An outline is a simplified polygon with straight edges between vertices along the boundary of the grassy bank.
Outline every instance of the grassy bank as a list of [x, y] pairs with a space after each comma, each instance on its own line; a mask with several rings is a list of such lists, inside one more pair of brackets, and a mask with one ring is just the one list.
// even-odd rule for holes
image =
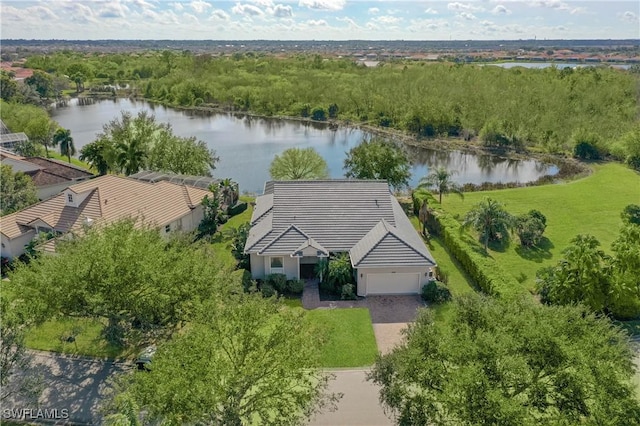
[[632, 203], [640, 203], [640, 176], [635, 172], [617, 163], [593, 165], [594, 173], [588, 177], [571, 182], [544, 186], [466, 193], [464, 200], [454, 196], [443, 196], [443, 209], [461, 217], [486, 196], [504, 203], [509, 212], [517, 215], [536, 208], [548, 218], [544, 241], [536, 249], [522, 249], [516, 236], [506, 247], [492, 247], [488, 252], [528, 290], [533, 290], [536, 271], [542, 267], [552, 265], [560, 258], [561, 252], [577, 234], [591, 234], [597, 238], [605, 251], [609, 251], [622, 223], [620, 213], [625, 206]]

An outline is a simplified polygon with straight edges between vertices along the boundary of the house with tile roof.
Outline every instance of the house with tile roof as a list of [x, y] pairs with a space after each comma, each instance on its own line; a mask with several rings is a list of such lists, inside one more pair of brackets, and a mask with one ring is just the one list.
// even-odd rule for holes
[[273, 273], [285, 273], [289, 279], [312, 276], [315, 265], [321, 259], [336, 253], [348, 253], [355, 271], [358, 296], [380, 294], [416, 294], [432, 277], [436, 264], [428, 249], [392, 193], [386, 180], [337, 180], [295, 181], [270, 181], [265, 184], [264, 195], [257, 197], [251, 221], [251, 229], [244, 250], [250, 255], [252, 278], [259, 279]]
[[40, 157], [22, 157], [4, 149], [0, 149], [0, 160], [3, 165], [11, 166], [14, 173], [20, 171], [30, 176], [37, 190], [37, 195], [40, 200], [44, 200], [56, 195], [69, 186], [74, 184], [94, 177], [94, 175], [88, 171], [77, 166], [53, 159]]
[[[105, 175], [70, 186], [54, 197], [9, 215], [0, 217], [0, 230], [1, 256], [9, 258], [17, 257], [24, 253], [26, 245], [41, 232], [58, 234], [81, 233], [85, 227], [108, 223], [127, 218], [137, 219], [142, 223], [156, 226], [161, 234], [166, 235], [174, 231], [191, 231], [197, 228], [204, 216], [202, 200], [209, 192], [204, 189], [167, 182], [149, 183], [113, 175]], [[51, 249], [50, 243], [46, 248]]]

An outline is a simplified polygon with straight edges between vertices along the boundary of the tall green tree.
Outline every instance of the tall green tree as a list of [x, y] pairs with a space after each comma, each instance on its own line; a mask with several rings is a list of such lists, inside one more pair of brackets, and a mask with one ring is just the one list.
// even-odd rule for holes
[[213, 150], [209, 150], [205, 142], [198, 140], [194, 137], [187, 138], [179, 137], [173, 134], [169, 126], [160, 126], [153, 136], [149, 149], [146, 167], [152, 170], [163, 171], [186, 175], [207, 176], [211, 176], [211, 170], [215, 168], [215, 164], [219, 159]]
[[111, 141], [104, 139], [99, 139], [82, 147], [80, 151], [80, 160], [88, 162], [91, 166], [96, 169], [99, 175], [106, 175], [114, 167], [115, 161], [115, 148], [111, 142]]
[[411, 176], [409, 159], [402, 148], [392, 143], [375, 139], [370, 141], [364, 141], [349, 151], [344, 162], [345, 176], [361, 179], [378, 179], [387, 180], [390, 186], [396, 189], [408, 188], [409, 180]]
[[439, 199], [439, 203], [442, 204], [442, 195], [445, 194], [454, 193], [458, 195], [462, 198], [464, 198], [461, 186], [451, 179], [455, 175], [456, 171], [450, 171], [443, 167], [439, 167], [432, 171], [426, 176], [421, 179], [418, 188], [422, 188], [434, 190], [438, 193]]
[[218, 279], [226, 274], [218, 261], [202, 246], [189, 244], [181, 240], [166, 241], [156, 229], [138, 224], [133, 220], [125, 220], [103, 227], [96, 225], [86, 229], [83, 235], [77, 235], [72, 239], [60, 239], [56, 244], [57, 256], [39, 256], [27, 265], [19, 265], [9, 276], [22, 301], [41, 317], [55, 314], [65, 316], [98, 318], [104, 321], [103, 335], [112, 343], [124, 345], [134, 342], [137, 337], [152, 332], [171, 332], [190, 319], [197, 301], [207, 298], [219, 288], [232, 284]]
[[71, 163], [71, 156], [75, 155], [76, 151], [71, 134], [69, 129], [60, 128], [56, 130], [56, 131], [53, 137], [53, 145], [60, 145], [60, 151], [61, 155], [68, 157], [68, 162]]
[[477, 232], [486, 252], [490, 241], [503, 241], [508, 240], [510, 231], [513, 227], [514, 221], [513, 217], [506, 211], [502, 203], [490, 198], [485, 198], [471, 209], [465, 216], [463, 222], [463, 228], [471, 227]]
[[148, 154], [147, 148], [144, 144], [143, 139], [134, 138], [126, 142], [123, 141], [116, 143], [116, 164], [123, 173], [128, 176], [137, 173], [145, 166]]
[[290, 148], [286, 150], [281, 154], [274, 157], [269, 170], [271, 178], [277, 180], [290, 180], [323, 179], [329, 176], [327, 163], [313, 147], [308, 148]]
[[626, 334], [607, 319], [592, 314], [579, 307], [551, 307], [540, 305], [527, 298], [508, 300], [468, 295], [454, 299], [452, 312], [447, 319], [436, 321], [431, 310], [421, 310], [415, 323], [409, 325], [405, 341], [390, 353], [378, 358], [368, 378], [381, 387], [379, 400], [394, 413], [398, 424], [415, 425], [445, 425], [604, 424], [621, 426], [640, 423], [640, 404], [631, 379], [634, 375], [633, 352]]
[[53, 83], [53, 77], [43, 71], [35, 70], [32, 76], [28, 77], [24, 80], [25, 84], [26, 84], [34, 88], [41, 98], [45, 99], [56, 96]]
[[38, 202], [37, 191], [32, 179], [27, 175], [22, 172], [18, 172], [14, 173], [12, 167], [8, 165], [2, 164], [1, 167], [0, 193], [0, 211], [1, 215], [9, 214], [23, 209]]
[[23, 132], [28, 136], [31, 146], [25, 147], [24, 152], [30, 156], [34, 154], [38, 154], [38, 147], [33, 145], [44, 145], [47, 156], [48, 154], [48, 147], [51, 146], [52, 137], [59, 125], [49, 117], [47, 111], [34, 105], [1, 102], [0, 105], [0, 114], [7, 127], [13, 132]]
[[204, 424], [237, 426], [249, 424], [272, 425], [300, 424], [318, 410], [334, 403], [338, 397], [326, 393], [329, 376], [318, 369], [317, 335], [304, 319], [304, 312], [285, 308], [281, 302], [263, 298], [260, 294], [235, 293], [226, 295], [222, 300], [212, 300], [205, 302], [187, 330], [159, 348], [154, 357], [151, 371], [146, 374], [127, 375], [123, 378], [126, 397], [121, 396], [112, 406], [111, 411], [128, 415], [132, 406], [137, 406], [147, 420], [171, 424]]
[[578, 303], [582, 303], [594, 311], [603, 312], [609, 307], [614, 296], [614, 290], [611, 286], [609, 265], [610, 259], [599, 246], [599, 241], [591, 235], [577, 235], [562, 252], [562, 257], [555, 266], [542, 269], [537, 273], [537, 289], [541, 296], [543, 302], [562, 305]]

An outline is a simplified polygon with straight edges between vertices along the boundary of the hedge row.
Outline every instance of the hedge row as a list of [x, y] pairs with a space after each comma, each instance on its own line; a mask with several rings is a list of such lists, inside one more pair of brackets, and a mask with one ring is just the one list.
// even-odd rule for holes
[[458, 261], [471, 278], [475, 281], [481, 290], [486, 293], [492, 295], [505, 297], [514, 295], [520, 292], [522, 288], [514, 277], [503, 270], [501, 266], [493, 259], [485, 256], [478, 251], [482, 250], [479, 245], [475, 247], [468, 242], [464, 240], [460, 224], [457, 220], [445, 213], [439, 213], [435, 218], [438, 229], [432, 230], [443, 237], [444, 243], [451, 253]]

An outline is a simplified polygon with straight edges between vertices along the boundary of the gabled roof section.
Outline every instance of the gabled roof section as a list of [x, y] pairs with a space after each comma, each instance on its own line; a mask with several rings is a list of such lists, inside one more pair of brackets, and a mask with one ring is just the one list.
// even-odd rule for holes
[[273, 206], [273, 194], [266, 194], [268, 195], [263, 195], [256, 198], [256, 204], [251, 219], [250, 224], [253, 225], [260, 221], [264, 216], [266, 214], [272, 210]]
[[382, 219], [373, 229], [369, 232], [349, 251], [352, 264], [355, 268], [369, 267], [414, 266], [436, 265], [423, 242], [416, 244], [411, 237]]
[[[185, 197], [184, 186], [167, 182], [153, 184], [112, 175], [105, 175], [70, 186], [58, 195], [29, 207], [23, 210], [0, 218], [0, 227], [4, 235], [11, 239], [15, 238], [29, 231], [24, 225], [38, 218], [47, 218], [47, 223], [51, 223], [56, 230], [63, 232], [81, 229], [85, 218], [100, 222], [108, 223], [125, 218], [142, 218], [145, 223], [163, 226], [176, 220], [191, 212], [194, 206], [200, 204], [202, 198], [209, 192], [198, 188], [186, 188], [191, 202]], [[67, 205], [67, 192], [87, 195], [77, 207]]]
[[310, 249], [316, 252], [312, 255], [319, 257], [329, 257], [329, 252], [312, 238], [310, 238], [307, 240], [294, 251], [293, 256], [304, 256], [304, 253]]
[[260, 244], [263, 240], [267, 240], [266, 238], [272, 231], [272, 215], [273, 214], [269, 213], [260, 220], [257, 224], [252, 226], [250, 230], [249, 235], [245, 244], [245, 254], [251, 251], [256, 252], [259, 250]]
[[294, 250], [290, 247], [298, 247], [304, 243], [304, 242], [309, 240], [309, 236], [299, 229], [294, 225], [291, 225], [282, 232], [276, 236], [263, 247], [257, 254], [261, 255], [274, 254], [294, 254]]

